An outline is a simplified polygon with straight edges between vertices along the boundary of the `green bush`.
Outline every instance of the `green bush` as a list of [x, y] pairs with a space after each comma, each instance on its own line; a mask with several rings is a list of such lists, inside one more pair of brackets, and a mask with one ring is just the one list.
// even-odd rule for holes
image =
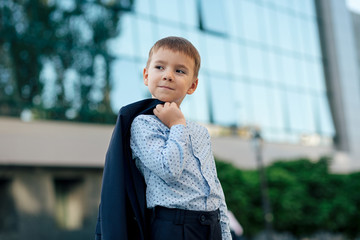
[[[329, 159], [323, 158], [315, 162], [305, 159], [301, 159], [293, 161], [278, 161], [265, 169], [269, 188], [269, 196], [274, 216], [273, 225], [275, 232], [289, 232], [296, 236], [307, 236], [318, 231], [325, 231], [345, 234], [352, 238], [359, 234], [358, 226], [360, 221], [360, 172], [346, 175], [332, 174], [328, 171]], [[225, 194], [228, 207], [234, 214], [242, 225], [246, 235], [251, 236], [264, 229], [264, 225], [258, 172], [251, 170], [241, 170], [221, 161], [217, 161], [217, 171]]]

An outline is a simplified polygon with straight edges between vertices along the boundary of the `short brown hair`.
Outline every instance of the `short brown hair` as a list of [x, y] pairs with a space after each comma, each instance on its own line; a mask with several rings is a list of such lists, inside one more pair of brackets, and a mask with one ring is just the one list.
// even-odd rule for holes
[[201, 59], [199, 54], [197, 50], [193, 45], [191, 42], [184, 38], [180, 37], [177, 37], [171, 36], [169, 37], [163, 38], [159, 40], [154, 44], [150, 50], [146, 67], [148, 68], [151, 60], [151, 58], [154, 52], [161, 48], [163, 48], [171, 50], [176, 52], [180, 52], [193, 59], [195, 64], [194, 65], [194, 77], [197, 77], [200, 67]]

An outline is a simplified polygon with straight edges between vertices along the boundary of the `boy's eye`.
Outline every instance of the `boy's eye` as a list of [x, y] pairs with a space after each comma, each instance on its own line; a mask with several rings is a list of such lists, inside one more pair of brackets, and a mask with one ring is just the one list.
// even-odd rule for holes
[[161, 69], [159, 70], [165, 69], [161, 66], [155, 66], [156, 69]]
[[179, 69], [175, 71], [178, 73], [184, 74], [186, 73], [182, 70]]

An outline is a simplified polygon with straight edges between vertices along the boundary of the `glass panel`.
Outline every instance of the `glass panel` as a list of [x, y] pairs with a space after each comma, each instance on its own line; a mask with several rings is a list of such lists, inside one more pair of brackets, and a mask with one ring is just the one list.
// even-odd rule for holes
[[326, 135], [327, 136], [332, 137], [335, 135], [335, 131], [332, 119], [332, 115], [331, 114], [330, 109], [327, 98], [325, 94], [321, 94], [318, 98], [319, 107], [318, 114], [319, 112], [320, 122], [320, 130], [322, 135]]
[[158, 39], [156, 39], [156, 35], [157, 25], [153, 22], [146, 20], [138, 18], [137, 18], [133, 20], [135, 20], [137, 28], [136, 39], [135, 39], [138, 43], [135, 53], [136, 56], [141, 58], [146, 59], [148, 58], [148, 54], [150, 49], [153, 45]]
[[213, 109], [214, 119], [215, 123], [218, 124], [228, 126], [235, 124], [234, 101], [233, 102], [234, 97], [232, 93], [233, 89], [232, 82], [225, 78], [218, 76], [212, 76], [210, 77], [211, 81], [211, 96]]
[[201, 0], [201, 8], [202, 20], [204, 29], [221, 33], [227, 33], [227, 26], [228, 26], [227, 22], [225, 18], [226, 17], [224, 13], [224, 7], [222, 2], [217, 0]]
[[308, 47], [307, 34], [307, 28], [306, 21], [302, 18], [298, 18], [295, 18], [295, 26], [297, 30], [295, 34], [299, 38], [295, 41], [298, 41], [299, 45], [298, 45], [296, 50], [301, 53], [305, 55], [307, 53], [309, 46]]
[[318, 62], [309, 62], [309, 61], [305, 63], [306, 69], [306, 73], [307, 79], [306, 86], [310, 89], [318, 90], [320, 91], [324, 91], [326, 90], [325, 83], [323, 68], [322, 63]]
[[256, 41], [260, 41], [260, 37], [259, 28], [260, 27], [259, 14], [260, 9], [257, 5], [257, 4], [247, 1], [242, 1], [240, 7], [240, 13], [238, 13], [242, 16], [242, 20], [241, 21], [245, 24], [242, 24], [244, 30], [244, 34], [245, 38], [251, 40]]
[[182, 36], [182, 30], [179, 28], [175, 26], [162, 24], [159, 24], [158, 27], [159, 33], [156, 37], [156, 39], [159, 39], [170, 36]]
[[179, 4], [180, 18], [180, 22], [189, 26], [196, 27], [198, 27], [199, 20], [198, 11], [197, 0], [181, 0], [181, 3]]
[[288, 14], [280, 12], [278, 12], [278, 18], [279, 36], [279, 43], [278, 47], [285, 49], [290, 51], [294, 49], [293, 42], [293, 34], [292, 30], [294, 23], [293, 25], [293, 20]]
[[116, 114], [120, 108], [125, 105], [136, 101], [149, 96], [143, 94], [147, 92], [147, 88], [144, 84], [140, 72], [141, 74], [142, 69], [138, 69], [139, 65], [133, 61], [121, 60], [117, 60], [112, 63], [110, 71], [110, 76], [112, 89], [110, 94], [111, 102], [111, 107]]
[[269, 101], [271, 108], [270, 107], [271, 121], [271, 127], [275, 129], [285, 131], [286, 127], [284, 119], [284, 104], [283, 104], [286, 100], [284, 94], [280, 89], [274, 88], [269, 88]]
[[264, 52], [261, 50], [257, 48], [249, 46], [248, 45], [246, 49], [247, 51], [247, 59], [248, 73], [250, 77], [259, 79], [263, 79], [265, 78], [264, 69]]
[[290, 122], [290, 126], [293, 131], [305, 131], [308, 133], [312, 133], [316, 132], [314, 112], [310, 97], [306, 94], [301, 94], [297, 92], [287, 91], [287, 98], [288, 110]]
[[268, 52], [267, 57], [266, 59], [265, 57], [267, 68], [267, 72], [269, 73], [265, 76], [268, 77], [270, 81], [275, 82], [280, 82], [281, 80], [280, 69], [282, 69], [281, 65], [282, 61], [280, 56], [277, 54], [273, 52]]
[[217, 37], [210, 35], [206, 35], [205, 41], [207, 49], [207, 59], [208, 63], [207, 67], [213, 71], [223, 72], [224, 73], [229, 72], [230, 69], [225, 52], [225, 41], [223, 38]]
[[236, 9], [235, 11], [236, 5], [236, 0], [228, 0], [221, 3], [223, 3], [225, 15], [227, 16], [228, 21], [229, 35], [232, 36], [237, 36], [237, 34], [239, 26], [238, 16]]
[[247, 69], [246, 54], [246, 50], [244, 46], [236, 42], [229, 42], [229, 48], [231, 49], [230, 53], [231, 65], [230, 73], [235, 75], [238, 76], [243, 76], [245, 75], [248, 68]]
[[302, 39], [302, 37], [307, 37], [303, 35], [301, 35], [300, 24], [300, 20], [298, 15], [294, 15], [292, 19], [292, 32], [293, 36], [292, 39], [294, 48], [292, 49], [297, 53], [302, 54], [304, 53], [304, 49]]
[[183, 36], [192, 43], [199, 52], [199, 53], [201, 57], [201, 66], [200, 71], [203, 66], [204, 62], [203, 61], [205, 57], [206, 51], [206, 47], [202, 44], [200, 43], [203, 43], [201, 34], [200, 32], [192, 29], [188, 30], [184, 29]]
[[209, 106], [208, 95], [207, 91], [208, 87], [207, 85], [210, 84], [210, 79], [206, 76], [208, 75], [199, 75], [199, 83], [197, 88], [195, 92], [191, 95], [186, 96], [182, 104], [181, 103], [181, 108], [184, 114], [188, 120], [203, 122], [208, 123], [210, 119], [209, 118]]
[[305, 74], [304, 79], [304, 87], [308, 89], [310, 89], [312, 88], [313, 76], [313, 69], [312, 71], [313, 66], [312, 62], [309, 61], [304, 59], [303, 62], [303, 69]]
[[304, 130], [307, 132], [312, 133], [316, 133], [316, 129], [315, 106], [316, 102], [315, 104], [313, 97], [308, 94], [304, 94], [304, 106], [305, 112], [304, 110], [305, 118], [305, 122]]
[[316, 89], [320, 91], [326, 91], [325, 83], [325, 79], [324, 75], [323, 66], [321, 62], [314, 62], [312, 66], [313, 66], [312, 71], [313, 69], [313, 80], [312, 85], [314, 89]]
[[135, 54], [135, 48], [134, 33], [133, 33], [135, 17], [131, 14], [124, 14], [121, 19], [120, 34], [116, 37], [108, 41], [107, 47], [108, 47], [110, 53], [115, 56], [126, 55], [130, 56], [134, 56]]
[[283, 80], [284, 82], [283, 83], [288, 86], [295, 86], [295, 87], [300, 85], [301, 86], [299, 78], [299, 69], [298, 60], [290, 56], [283, 56]]
[[309, 53], [313, 56], [318, 57], [322, 57], [321, 54], [320, 47], [320, 43], [318, 31], [318, 26], [315, 20], [315, 18], [313, 21], [309, 21], [307, 25], [308, 29], [308, 34], [307, 36], [309, 41], [309, 45], [312, 47], [309, 49]]
[[303, 0], [301, 1], [297, 1], [298, 8], [301, 12], [302, 13], [311, 16], [316, 16], [314, 1], [315, 0]]
[[254, 119], [253, 120], [253, 124], [263, 129], [270, 127], [271, 127], [270, 118], [271, 115], [269, 101], [269, 97], [267, 88], [268, 87], [260, 85], [254, 84], [251, 87], [251, 95], [252, 101], [253, 115]]
[[152, 6], [155, 6], [156, 17], [161, 20], [173, 22], [180, 22], [180, 12], [182, 9], [179, 5], [178, 0], [170, 0], [172, 1], [166, 0], [152, 0], [153, 3]]
[[264, 10], [265, 23], [264, 23], [266, 35], [266, 40], [268, 45], [273, 46], [277, 46], [280, 40], [279, 39], [280, 35], [278, 33], [277, 13], [273, 8], [269, 8], [265, 7]]
[[320, 57], [321, 57], [320, 49], [319, 44], [319, 39], [317, 27], [316, 23], [312, 22], [314, 21], [307, 20], [303, 20], [303, 24], [305, 29], [303, 29], [303, 35], [304, 33], [306, 37], [303, 37], [305, 53], [311, 56]]
[[150, 15], [153, 10], [150, 6], [150, 4], [149, 0], [135, 0], [134, 3], [134, 8], [135, 12], [141, 14]]
[[233, 83], [233, 92], [234, 100], [233, 98], [234, 108], [234, 112], [237, 126], [245, 126], [250, 125], [251, 121], [250, 120], [250, 112], [251, 106], [249, 102], [250, 97], [249, 96], [249, 85], [241, 81], [237, 81]]
[[244, 27], [245, 23], [243, 21], [243, 17], [241, 13], [242, 10], [241, 1], [237, 0], [232, 0], [233, 2], [233, 6], [234, 8], [232, 10], [235, 22], [233, 24], [235, 25], [230, 25], [230, 27], [229, 27], [232, 33], [232, 29], [234, 29], [234, 31], [233, 33], [235, 38], [244, 38]]

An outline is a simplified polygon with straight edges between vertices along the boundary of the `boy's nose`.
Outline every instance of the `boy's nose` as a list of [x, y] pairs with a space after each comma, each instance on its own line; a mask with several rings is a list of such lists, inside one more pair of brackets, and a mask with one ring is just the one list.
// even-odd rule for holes
[[173, 79], [173, 75], [171, 71], [166, 71], [165, 73], [164, 71], [163, 79], [166, 80], [172, 81]]

